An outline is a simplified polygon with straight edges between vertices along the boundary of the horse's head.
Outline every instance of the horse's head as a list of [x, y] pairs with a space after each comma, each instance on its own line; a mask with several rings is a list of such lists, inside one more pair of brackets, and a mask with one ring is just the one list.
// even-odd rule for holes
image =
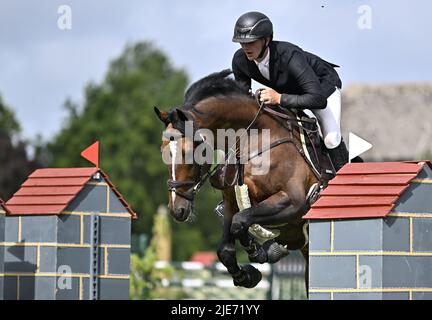
[[[207, 163], [201, 164], [197, 162], [194, 156], [194, 148], [205, 141], [194, 141], [194, 124], [192, 119], [188, 113], [178, 109], [168, 112], [154, 108], [158, 118], [166, 125], [162, 138], [163, 141], [161, 147], [162, 157], [168, 168], [170, 177], [167, 182], [169, 193], [169, 206], [170, 212], [174, 219], [178, 221], [186, 221], [193, 213], [193, 202], [195, 193], [198, 191], [205, 179], [211, 164]], [[188, 134], [188, 124], [192, 128]]]

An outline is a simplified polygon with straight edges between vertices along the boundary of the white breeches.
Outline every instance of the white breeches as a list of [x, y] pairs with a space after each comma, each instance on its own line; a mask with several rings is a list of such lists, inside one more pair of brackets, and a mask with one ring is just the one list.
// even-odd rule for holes
[[329, 96], [327, 100], [327, 104], [326, 108], [322, 109], [311, 110], [318, 120], [326, 147], [329, 149], [333, 149], [337, 147], [341, 142], [342, 137], [341, 134], [340, 120], [341, 116], [341, 91], [336, 86], [336, 90]]

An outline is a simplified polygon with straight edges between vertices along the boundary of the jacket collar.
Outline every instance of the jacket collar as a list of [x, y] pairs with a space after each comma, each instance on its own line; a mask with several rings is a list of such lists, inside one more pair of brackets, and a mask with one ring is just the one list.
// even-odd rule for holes
[[279, 71], [278, 63], [279, 57], [279, 55], [277, 51], [276, 45], [277, 44], [273, 41], [272, 40], [269, 46], [270, 52], [269, 68], [270, 80], [268, 80], [263, 76], [259, 70], [257, 65], [256, 65], [255, 61], [249, 61], [248, 59], [248, 65], [250, 73], [256, 81], [257, 81], [265, 85], [270, 86], [270, 84], [274, 83], [274, 80], [277, 79], [277, 75]]

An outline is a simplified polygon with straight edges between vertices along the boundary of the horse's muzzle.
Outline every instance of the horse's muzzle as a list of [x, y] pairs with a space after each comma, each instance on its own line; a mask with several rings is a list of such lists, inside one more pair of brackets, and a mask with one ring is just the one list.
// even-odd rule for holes
[[181, 205], [176, 207], [171, 210], [171, 214], [174, 219], [179, 222], [183, 222], [187, 220], [191, 213], [191, 205], [190, 203], [186, 205]]

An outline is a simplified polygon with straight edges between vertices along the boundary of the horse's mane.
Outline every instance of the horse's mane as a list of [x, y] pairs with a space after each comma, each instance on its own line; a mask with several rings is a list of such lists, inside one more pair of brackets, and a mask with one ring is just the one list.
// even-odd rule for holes
[[238, 95], [246, 97], [249, 97], [248, 92], [248, 88], [233, 79], [228, 77], [232, 72], [229, 68], [218, 72], [213, 73], [197, 81], [190, 86], [185, 93], [184, 104], [183, 108], [187, 110], [192, 108], [199, 102], [207, 98], [217, 96], [229, 96]]

